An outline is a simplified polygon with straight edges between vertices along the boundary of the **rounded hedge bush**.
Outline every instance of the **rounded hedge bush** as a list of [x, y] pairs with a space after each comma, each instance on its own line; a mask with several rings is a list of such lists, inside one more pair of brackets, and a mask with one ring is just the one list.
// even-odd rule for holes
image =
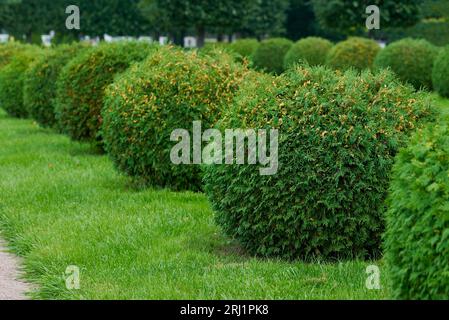
[[447, 300], [449, 290], [449, 152], [449, 127], [445, 125], [432, 125], [424, 130], [418, 132], [408, 147], [399, 154], [394, 168], [387, 217], [387, 228], [385, 239], [386, 260], [392, 285], [394, 298], [412, 300]]
[[24, 104], [23, 89], [26, 71], [33, 61], [39, 57], [42, 53], [41, 49], [37, 47], [28, 46], [16, 53], [9, 63], [0, 70], [0, 106], [11, 116], [22, 118], [26, 118], [28, 114], [27, 108]]
[[11, 60], [14, 56], [17, 53], [26, 48], [26, 46], [22, 44], [15, 42], [9, 42], [5, 44], [0, 44], [0, 69], [7, 65]]
[[365, 38], [353, 37], [339, 43], [330, 50], [326, 59], [326, 64], [335, 69], [344, 70], [351, 68], [358, 70], [370, 69], [377, 55], [381, 49], [379, 45], [375, 41]]
[[307, 63], [311, 66], [325, 65], [327, 55], [333, 46], [332, 42], [318, 37], [309, 37], [300, 40], [293, 45], [286, 55], [284, 61], [284, 67], [287, 69], [291, 67], [295, 64], [303, 61]]
[[438, 49], [426, 40], [404, 39], [389, 45], [378, 54], [373, 65], [376, 69], [385, 68], [389, 68], [398, 75], [401, 80], [410, 83], [417, 89], [423, 88], [428, 89], [432, 89], [432, 71], [435, 58], [438, 53]]
[[241, 57], [245, 58], [250, 59], [251, 57], [258, 48], [260, 44], [258, 40], [256, 39], [239, 39], [230, 45], [229, 49], [233, 52], [240, 55]]
[[432, 74], [432, 80], [434, 89], [438, 92], [441, 96], [449, 98], [449, 47], [444, 47], [446, 48], [441, 49], [435, 60], [433, 69]]
[[106, 150], [118, 168], [144, 184], [182, 190], [188, 189], [196, 191], [201, 189], [200, 167], [196, 165], [173, 165], [170, 156], [171, 150], [178, 142], [171, 141], [172, 131], [178, 129], [186, 129], [192, 137], [193, 121], [202, 121], [203, 131], [214, 125], [223, 108], [227, 108], [247, 71], [245, 67], [233, 61], [231, 56], [224, 54], [218, 59], [208, 56], [200, 56], [195, 51], [185, 52], [179, 49], [167, 47], [161, 49], [145, 61], [133, 67], [107, 89], [103, 114], [104, 121], [102, 131]]
[[225, 52], [229, 50], [230, 43], [220, 42], [216, 42], [214, 43], [205, 43], [205, 45], [201, 48], [198, 50], [201, 55], [209, 55], [213, 54], [217, 52]]
[[58, 124], [65, 133], [75, 140], [96, 142], [101, 146], [101, 138], [98, 134], [101, 124], [101, 110], [103, 106], [104, 89], [113, 82], [116, 75], [126, 70], [132, 64], [146, 58], [155, 47], [146, 43], [145, 42], [133, 42], [104, 43], [95, 48], [89, 49], [72, 59], [62, 70], [57, 82], [57, 95], [55, 109]]
[[405, 144], [408, 134], [423, 121], [433, 117], [433, 110], [423, 94], [415, 94], [412, 87], [402, 85], [392, 73], [384, 71], [377, 75], [364, 71], [360, 76], [354, 69], [342, 73], [333, 71], [325, 67], [303, 67], [297, 66], [278, 78], [257, 76], [245, 82], [231, 109], [223, 115], [218, 125], [222, 130], [235, 128], [248, 129], [279, 129], [278, 169], [275, 175], [261, 175], [260, 168], [270, 165], [218, 165], [206, 167], [204, 177], [206, 193], [216, 213], [216, 220], [227, 235], [238, 240], [250, 253], [262, 256], [309, 260], [319, 259], [372, 258], [380, 253], [381, 237], [384, 227], [384, 204], [395, 154]]
[[271, 73], [277, 74], [281, 74], [284, 70], [284, 60], [285, 56], [292, 46], [293, 42], [287, 39], [281, 38], [273, 38], [266, 40], [262, 41], [252, 56], [252, 60], [254, 64], [255, 68], [264, 71]]
[[56, 94], [56, 82], [63, 67], [72, 59], [83, 50], [88, 48], [86, 45], [76, 43], [71, 45], [62, 45], [48, 52], [31, 64], [25, 74], [24, 89], [24, 102], [30, 116], [38, 122], [42, 127], [53, 127], [56, 125], [55, 110], [54, 110]]

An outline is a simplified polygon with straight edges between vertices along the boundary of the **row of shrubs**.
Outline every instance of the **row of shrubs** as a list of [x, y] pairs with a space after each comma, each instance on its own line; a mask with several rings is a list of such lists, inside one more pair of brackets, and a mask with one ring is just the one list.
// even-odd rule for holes
[[266, 40], [260, 43], [255, 40], [240, 40], [229, 46], [229, 50], [237, 53], [251, 60], [256, 69], [263, 70], [276, 74], [280, 74], [297, 63], [304, 62], [312, 66], [321, 65], [326, 65], [335, 69], [344, 70], [351, 68], [358, 70], [371, 69], [375, 71], [385, 68], [389, 68], [396, 73], [401, 80], [410, 83], [417, 89], [435, 90], [444, 97], [449, 97], [449, 79], [447, 75], [449, 70], [449, 48], [441, 48], [433, 45], [425, 40], [405, 39], [392, 43], [382, 50], [375, 41], [369, 39], [353, 37], [334, 46], [330, 41], [321, 38], [309, 37], [294, 43], [286, 39], [279, 38]]
[[[428, 259], [442, 254], [441, 262], [449, 257], [444, 242], [449, 233], [446, 220], [448, 189], [443, 185], [448, 178], [447, 137], [435, 138], [434, 133], [418, 134], [410, 148], [401, 152], [395, 170], [390, 199], [386, 202], [395, 156], [407, 143], [411, 134], [436, 116], [426, 94], [404, 84], [392, 73], [384, 70], [377, 73], [356, 70], [336, 71], [324, 66], [293, 66], [280, 76], [258, 73], [224, 52], [212, 50], [206, 54], [131, 42], [88, 47], [80, 44], [44, 49], [14, 44], [0, 47], [0, 99], [0, 104], [11, 116], [32, 117], [44, 127], [52, 127], [67, 134], [74, 140], [88, 141], [105, 150], [119, 170], [150, 185], [178, 190], [204, 190], [216, 213], [216, 220], [226, 233], [237, 240], [251, 253], [267, 257], [310, 260], [321, 259], [375, 258], [380, 256], [387, 213], [386, 251], [392, 270], [396, 298], [438, 297], [448, 289], [445, 264], [428, 269]], [[195, 120], [202, 120], [203, 130], [214, 127], [223, 131], [228, 128], [279, 129], [279, 167], [277, 175], [261, 176], [257, 165], [215, 165], [211, 166], [175, 165], [170, 162], [170, 152], [175, 143], [170, 138], [172, 131], [179, 128], [190, 129]], [[427, 237], [419, 243], [421, 257], [414, 257], [420, 235]], [[439, 274], [440, 282], [423, 282]], [[417, 192], [414, 203], [409, 201], [411, 192]], [[433, 200], [418, 201], [430, 193]], [[439, 129], [436, 133], [445, 134], [447, 129]]]

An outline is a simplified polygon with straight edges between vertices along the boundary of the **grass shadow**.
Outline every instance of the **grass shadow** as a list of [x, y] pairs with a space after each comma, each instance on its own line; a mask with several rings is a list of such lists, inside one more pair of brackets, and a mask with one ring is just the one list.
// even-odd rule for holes
[[79, 142], [71, 140], [71, 143], [69, 151], [68, 151], [70, 156], [74, 157], [83, 156], [104, 156], [105, 154], [104, 150], [98, 147], [86, 142]]
[[251, 255], [236, 241], [228, 238], [223, 234], [219, 231], [208, 235], [202, 234], [197, 234], [187, 240], [185, 245], [191, 250], [199, 251], [203, 252], [207, 252], [219, 258], [219, 260], [225, 261], [228, 263], [243, 263], [250, 260], [255, 257]]

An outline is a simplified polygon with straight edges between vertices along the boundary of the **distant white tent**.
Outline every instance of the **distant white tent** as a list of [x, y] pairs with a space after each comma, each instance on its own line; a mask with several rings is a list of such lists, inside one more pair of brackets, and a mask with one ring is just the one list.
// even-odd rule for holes
[[54, 38], [55, 34], [54, 30], [53, 32], [52, 30], [49, 35], [41, 35], [41, 39], [44, 46], [49, 47], [50, 47], [52, 43], [52, 39]]
[[0, 43], [7, 43], [9, 40], [9, 34], [0, 34]]
[[105, 35], [103, 37], [105, 41], [109, 43], [113, 42], [126, 41], [130, 41], [135, 40], [135, 38], [130, 36], [120, 36], [114, 37], [107, 34], [103, 34]]
[[184, 47], [187, 48], [196, 48], [197, 46], [197, 38], [195, 37], [184, 37]]
[[169, 38], [165, 36], [160, 36], [159, 39], [159, 44], [161, 45], [165, 45], [169, 44]]
[[153, 38], [148, 36], [140, 36], [138, 39], [138, 41], [147, 42], [152, 43], [153, 42]]

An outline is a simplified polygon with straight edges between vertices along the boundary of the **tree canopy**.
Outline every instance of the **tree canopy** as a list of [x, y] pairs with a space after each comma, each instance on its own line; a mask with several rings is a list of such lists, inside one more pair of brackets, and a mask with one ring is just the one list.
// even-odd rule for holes
[[[119, 0], [9, 0], [0, 0], [0, 27], [10, 33], [17, 36], [26, 35], [29, 41], [33, 34], [39, 35], [47, 33], [53, 30], [62, 35], [70, 35], [75, 36], [80, 34], [84, 34], [92, 36], [100, 36], [105, 33], [113, 35], [137, 35], [143, 33], [148, 26], [138, 7], [139, 0], [129, 0], [125, 1]], [[67, 15], [65, 11], [69, 5], [76, 5], [80, 8], [81, 30], [70, 30], [66, 29], [65, 23]]]
[[289, 0], [219, 0], [215, 1], [205, 0], [141, 0], [140, 7], [147, 18], [153, 30], [163, 33], [168, 33], [173, 35], [180, 34], [193, 33], [204, 39], [205, 31], [220, 34], [242, 33], [246, 35], [261, 37], [281, 34], [284, 30], [284, 26], [286, 18], [286, 12], [289, 4]]
[[402, 27], [414, 25], [419, 21], [420, 5], [423, 0], [360, 0], [356, 1], [352, 0], [311, 0], [314, 8], [315, 13], [321, 25], [326, 29], [337, 30], [347, 33], [355, 33], [365, 28], [366, 14], [365, 10], [370, 5], [377, 5], [381, 11], [381, 28], [402, 26]]

